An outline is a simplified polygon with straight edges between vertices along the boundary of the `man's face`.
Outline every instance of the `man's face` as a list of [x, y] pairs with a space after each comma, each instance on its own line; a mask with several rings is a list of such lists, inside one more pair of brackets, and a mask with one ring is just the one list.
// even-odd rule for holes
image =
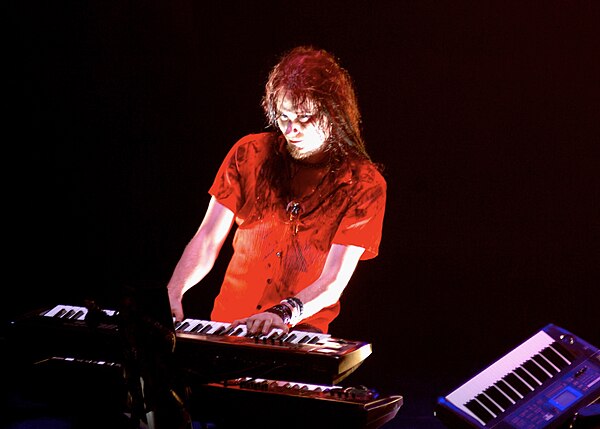
[[325, 119], [319, 124], [317, 120], [312, 102], [304, 103], [304, 107], [295, 109], [290, 99], [286, 95], [278, 102], [278, 114], [277, 123], [287, 142], [287, 147], [292, 157], [298, 160], [315, 161], [320, 161], [326, 147], [326, 141], [328, 137], [327, 124]]

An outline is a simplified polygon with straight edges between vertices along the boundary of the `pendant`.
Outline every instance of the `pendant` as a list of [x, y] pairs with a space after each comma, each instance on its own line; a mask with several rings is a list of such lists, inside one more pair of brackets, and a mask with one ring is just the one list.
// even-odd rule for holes
[[286, 212], [289, 216], [289, 220], [292, 221], [299, 217], [302, 214], [304, 210], [300, 203], [295, 201], [291, 201], [287, 204], [286, 208]]
[[289, 217], [290, 222], [292, 227], [292, 235], [296, 235], [298, 231], [300, 222], [300, 217], [304, 210], [302, 206], [299, 202], [294, 201], [290, 201], [286, 207], [286, 213]]

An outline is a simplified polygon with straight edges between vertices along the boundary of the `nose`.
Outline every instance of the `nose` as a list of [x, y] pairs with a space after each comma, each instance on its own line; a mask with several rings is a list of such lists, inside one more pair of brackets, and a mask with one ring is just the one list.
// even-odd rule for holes
[[299, 130], [299, 123], [295, 120], [291, 120], [289, 121], [288, 121], [285, 132], [286, 135], [293, 134], [297, 133]]

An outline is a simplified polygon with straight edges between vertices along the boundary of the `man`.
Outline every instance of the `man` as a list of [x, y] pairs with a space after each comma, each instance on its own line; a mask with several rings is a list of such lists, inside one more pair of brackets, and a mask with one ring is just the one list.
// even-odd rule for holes
[[234, 222], [237, 226], [233, 242], [234, 252], [212, 311], [210, 320], [246, 324], [250, 334], [269, 333], [272, 328], [325, 332], [340, 310], [339, 300], [359, 261], [375, 257], [378, 253], [386, 201], [386, 183], [377, 166], [369, 158], [361, 135], [359, 110], [351, 78], [330, 53], [317, 48], [300, 46], [288, 52], [270, 72], [262, 103], [271, 131], [245, 136], [232, 147], [222, 164], [210, 189], [211, 199], [203, 221], [184, 251], [167, 286], [172, 312], [177, 322], [184, 318], [182, 303], [183, 294], [203, 279], [213, 266]]

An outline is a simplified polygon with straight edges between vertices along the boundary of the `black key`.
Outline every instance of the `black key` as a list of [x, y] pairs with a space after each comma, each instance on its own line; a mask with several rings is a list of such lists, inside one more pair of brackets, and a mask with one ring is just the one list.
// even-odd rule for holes
[[504, 379], [503, 379], [494, 385], [512, 399], [515, 403], [519, 401], [522, 397], [510, 387]]
[[202, 323], [199, 323], [190, 330], [190, 332], [199, 332], [203, 329], [210, 326], [211, 325], [206, 325]]
[[480, 394], [476, 396], [476, 398], [480, 402], [489, 410], [496, 416], [500, 415], [502, 413], [502, 409], [501, 409], [490, 400], [489, 398], [482, 394]]
[[546, 373], [546, 377], [550, 378], [556, 373], [556, 369], [545, 359], [540, 355], [536, 355], [534, 356], [533, 356], [532, 360], [540, 366], [540, 368], [545, 375]]
[[315, 335], [316, 336], [313, 336], [310, 340], [309, 342], [308, 340], [308, 344], [314, 344], [318, 342], [319, 341], [319, 337]]
[[482, 392], [486, 394], [491, 398], [501, 407], [503, 411], [507, 409], [510, 405], [514, 404], [500, 391], [499, 391], [497, 387], [493, 385]]
[[523, 396], [524, 396], [533, 390], [529, 387], [520, 379], [513, 373], [509, 373], [503, 378], [506, 382]]
[[290, 333], [290, 334], [281, 340], [284, 342], [289, 342], [296, 338], [296, 334], [294, 333]]
[[190, 326], [189, 322], [180, 322], [175, 328], [175, 330], [180, 330], [182, 331], [186, 329]]
[[310, 336], [309, 335], [305, 335], [305, 336], [301, 338], [298, 342], [299, 343], [306, 343], [310, 340]]
[[231, 336], [232, 332], [236, 329], [231, 326], [230, 325], [227, 329], [226, 328], [222, 334], [224, 336]]
[[548, 347], [541, 351], [541, 355], [542, 354], [557, 367], [560, 369], [562, 369], [568, 366], [568, 364], [561, 356], [557, 351], [557, 350], [551, 347]]
[[225, 332], [226, 328], [225, 326], [222, 326], [218, 328], [211, 334], [216, 335], [220, 335]]
[[530, 372], [539, 382], [539, 384], [543, 383], [546, 380], [550, 378], [546, 372], [536, 364], [534, 360], [530, 359], [523, 364], [523, 368]]
[[464, 405], [485, 423], [487, 423], [495, 417], [489, 413], [484, 407], [475, 400], [471, 400]]
[[280, 338], [281, 337], [281, 333], [277, 331], [274, 331], [268, 338], [269, 340], [274, 341]]
[[570, 362], [574, 361], [575, 360], [575, 356], [561, 345], [560, 343], [556, 342], [552, 343], [551, 346], [557, 350], [561, 356], [562, 356]]
[[83, 310], [79, 310], [70, 317], [72, 319], [74, 319], [79, 320], [82, 315], [83, 317], [84, 312]]
[[[207, 333], [212, 327], [209, 323], [202, 328], [198, 330], [197, 331], [197, 332], [202, 333]], [[193, 329], [196, 330], [196, 328]]]
[[72, 318], [70, 317], [74, 314], [74, 310], [70, 310], [66, 312], [62, 317], [62, 318], [67, 319]]
[[244, 331], [244, 330], [241, 326], [236, 329], [229, 335], [233, 336], [240, 336]]
[[540, 384], [532, 378], [522, 367], [518, 367], [513, 371], [519, 376], [520, 376], [523, 381], [529, 386], [531, 390], [532, 390], [536, 389], [534, 388]]
[[548, 372], [552, 376], [558, 373], [559, 373], [559, 369], [558, 369], [550, 362], [543, 356], [543, 350], [541, 353], [534, 356], [533, 357], [534, 360]]

